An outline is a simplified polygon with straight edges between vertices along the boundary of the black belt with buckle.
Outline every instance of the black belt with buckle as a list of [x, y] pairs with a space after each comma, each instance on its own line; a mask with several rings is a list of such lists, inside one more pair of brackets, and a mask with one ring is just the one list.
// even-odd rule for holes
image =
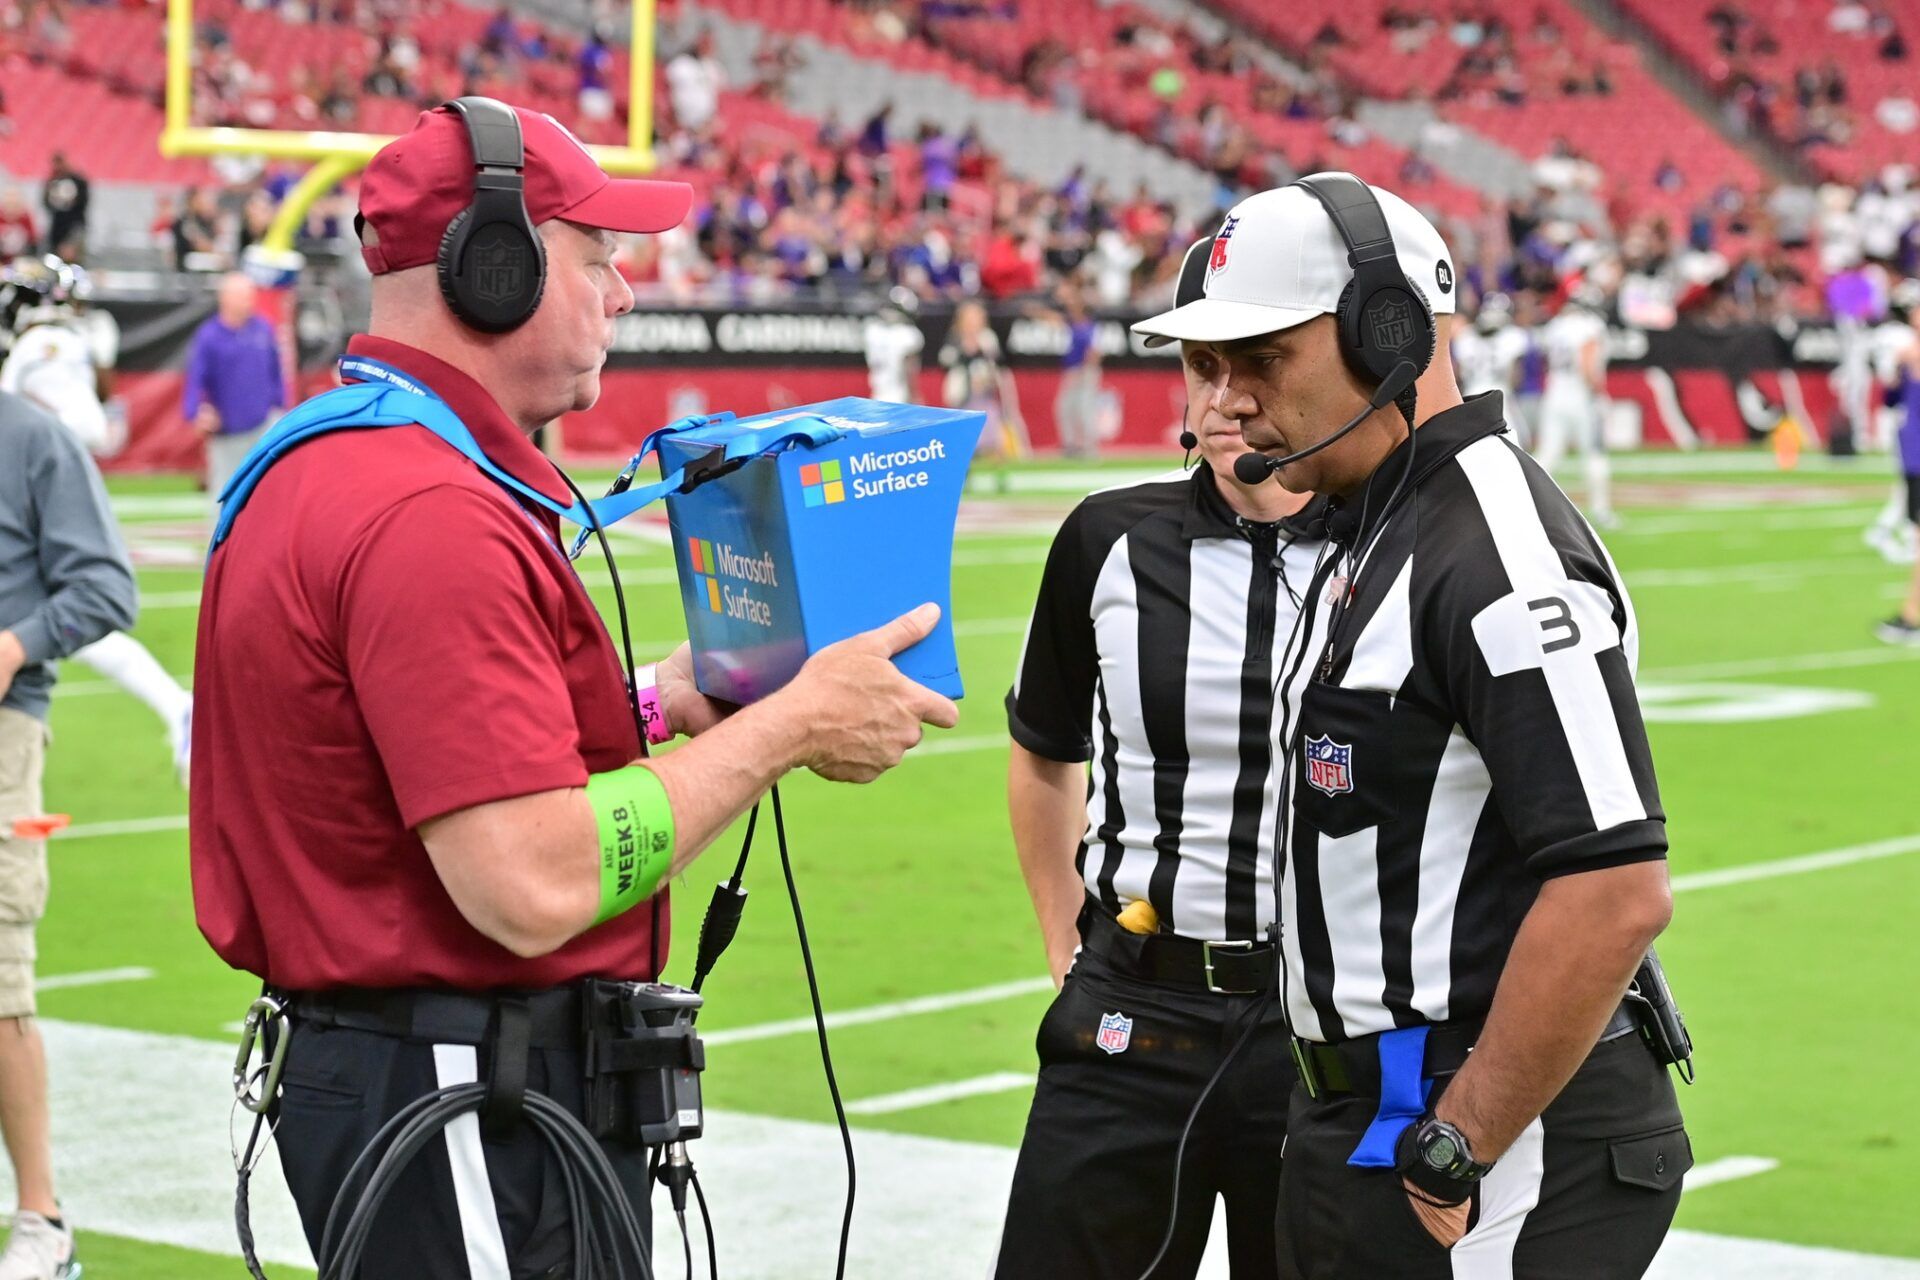
[[[1378, 1035], [1368, 1035], [1332, 1044], [1293, 1038], [1292, 1055], [1301, 1080], [1310, 1098], [1317, 1100], [1334, 1093], [1378, 1098], [1380, 1091]], [[1457, 1072], [1465, 1062], [1481, 1032], [1483, 1020], [1429, 1025], [1422, 1072], [1424, 1078], [1442, 1078]], [[1602, 1043], [1636, 1032], [1638, 1023], [1624, 1002], [1615, 1012], [1598, 1040]]]
[[1169, 933], [1135, 934], [1123, 929], [1101, 905], [1090, 898], [1080, 918], [1080, 930], [1085, 948], [1128, 976], [1153, 982], [1228, 995], [1258, 994], [1272, 988], [1275, 980], [1275, 948], [1267, 941], [1206, 941]]
[[425, 1044], [487, 1045], [498, 1020], [501, 1003], [525, 1004], [530, 1047], [549, 1050], [578, 1050], [586, 1034], [580, 992], [577, 985], [527, 993], [465, 993], [456, 991], [358, 988], [292, 993], [289, 1006], [295, 1020], [325, 1026], [357, 1030]]

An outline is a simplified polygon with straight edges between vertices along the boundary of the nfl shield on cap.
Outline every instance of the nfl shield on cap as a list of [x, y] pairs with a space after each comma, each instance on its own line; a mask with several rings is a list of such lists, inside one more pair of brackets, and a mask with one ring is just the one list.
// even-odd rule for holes
[[[1233, 207], [1213, 241], [1201, 298], [1133, 325], [1133, 331], [1151, 338], [1229, 343], [1292, 327], [1337, 310], [1342, 293], [1353, 277], [1347, 249], [1324, 208], [1312, 194], [1299, 187], [1281, 187], [1255, 194]], [[1405, 274], [1425, 295], [1436, 315], [1452, 314], [1456, 308], [1455, 272], [1450, 253], [1438, 232], [1427, 219], [1398, 196], [1374, 186], [1394, 240], [1397, 258]]]

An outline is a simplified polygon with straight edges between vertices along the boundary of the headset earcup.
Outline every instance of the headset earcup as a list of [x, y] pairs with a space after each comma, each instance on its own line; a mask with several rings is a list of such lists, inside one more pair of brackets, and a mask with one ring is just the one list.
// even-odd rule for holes
[[1384, 380], [1402, 360], [1411, 360], [1423, 374], [1433, 359], [1437, 342], [1434, 315], [1429, 302], [1420, 287], [1397, 272], [1392, 283], [1372, 289], [1357, 305], [1352, 298], [1353, 284], [1342, 298], [1342, 340], [1349, 362], [1376, 384]]
[[[437, 275], [442, 295], [454, 315], [470, 327], [489, 333], [505, 333], [526, 322], [536, 311], [544, 293], [545, 271], [544, 245], [536, 231], [522, 219], [491, 218], [475, 224], [474, 207], [467, 208], [449, 224], [436, 259]], [[479, 280], [468, 268], [468, 258], [477, 253], [499, 252], [518, 263], [505, 271], [482, 271]]]

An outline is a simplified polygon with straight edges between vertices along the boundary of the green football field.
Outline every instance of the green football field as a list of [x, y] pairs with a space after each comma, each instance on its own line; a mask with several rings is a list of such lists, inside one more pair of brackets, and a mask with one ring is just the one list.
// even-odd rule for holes
[[[1685, 1196], [1678, 1225], [1693, 1232], [1920, 1259], [1912, 1116], [1920, 1111], [1920, 928], [1920, 651], [1882, 646], [1870, 625], [1891, 612], [1906, 574], [1863, 546], [1859, 532], [1887, 495], [1883, 460], [1842, 467], [1817, 459], [1785, 478], [1756, 456], [1621, 459], [1623, 527], [1607, 536], [1640, 611], [1642, 685], [1670, 827], [1678, 907], [1661, 949], [1698, 1044], [1699, 1082], [1682, 1096], [1700, 1167], [1717, 1171]], [[1097, 476], [1038, 465], [1015, 474], [1012, 494], [971, 499], [954, 559], [954, 612], [969, 695], [957, 730], [934, 736], [892, 775], [858, 789], [796, 776], [783, 791], [799, 885], [828, 1012], [857, 1014], [832, 1035], [833, 1054], [861, 1148], [885, 1163], [865, 1167], [856, 1235], [873, 1251], [903, 1224], [881, 1216], [904, 1182], [943, 1176], [941, 1152], [992, 1163], [1019, 1140], [1033, 1069], [1033, 1030], [1047, 1002], [1042, 956], [1006, 827], [1002, 704], [1052, 526]], [[217, 1106], [235, 1023], [256, 987], [213, 957], [195, 930], [188, 887], [184, 794], [173, 778], [160, 725], [141, 704], [71, 664], [55, 703], [47, 805], [76, 823], [51, 849], [54, 892], [39, 955], [56, 1087], [56, 1155], [90, 1279], [155, 1280], [244, 1274], [232, 1251]], [[707, 1103], [720, 1114], [804, 1123], [770, 1129], [817, 1145], [802, 1198], [830, 1239], [842, 1193], [832, 1115], [812, 1035], [794, 928], [770, 838], [762, 840], [747, 879], [752, 893], [739, 939], [709, 981]], [[141, 478], [111, 484], [138, 561], [145, 605], [136, 633], [172, 672], [190, 673], [204, 520], [186, 482]], [[682, 633], [670, 551], [661, 537], [629, 534], [617, 540], [641, 658], [663, 653]], [[714, 1187], [724, 1267], [732, 1248], [751, 1260], [732, 1274], [831, 1275], [811, 1258], [778, 1266], [780, 1231], [743, 1190], [726, 1200]], [[700, 913], [738, 844], [723, 840], [676, 889], [673, 979], [685, 981]], [[1750, 1275], [1904, 1275], [1906, 1266], [1789, 1250]], [[990, 1194], [947, 1229], [966, 1276], [992, 1251]], [[161, 1136], [201, 1113], [216, 1116], [203, 1152]], [[671, 1222], [663, 1230], [665, 1275], [681, 1274]], [[934, 1263], [857, 1274], [950, 1274]], [[581, 561], [609, 612], [604, 569]], [[920, 1211], [938, 1229], [945, 1201], [929, 1199]], [[270, 1170], [256, 1199], [282, 1195]], [[1108, 480], [1152, 469], [1115, 463]]]

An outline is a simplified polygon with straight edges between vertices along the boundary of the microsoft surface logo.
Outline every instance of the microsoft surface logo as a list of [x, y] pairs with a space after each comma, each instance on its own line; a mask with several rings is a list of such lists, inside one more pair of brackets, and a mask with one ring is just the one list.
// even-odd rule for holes
[[722, 611], [720, 587], [717, 581], [718, 564], [712, 540], [694, 538], [688, 540], [689, 555], [694, 573], [694, 594], [704, 598], [710, 611], [717, 613]]
[[800, 473], [805, 505], [810, 508], [845, 501], [844, 485], [841, 478], [841, 465], [838, 459], [817, 463], [810, 463], [802, 465]]

